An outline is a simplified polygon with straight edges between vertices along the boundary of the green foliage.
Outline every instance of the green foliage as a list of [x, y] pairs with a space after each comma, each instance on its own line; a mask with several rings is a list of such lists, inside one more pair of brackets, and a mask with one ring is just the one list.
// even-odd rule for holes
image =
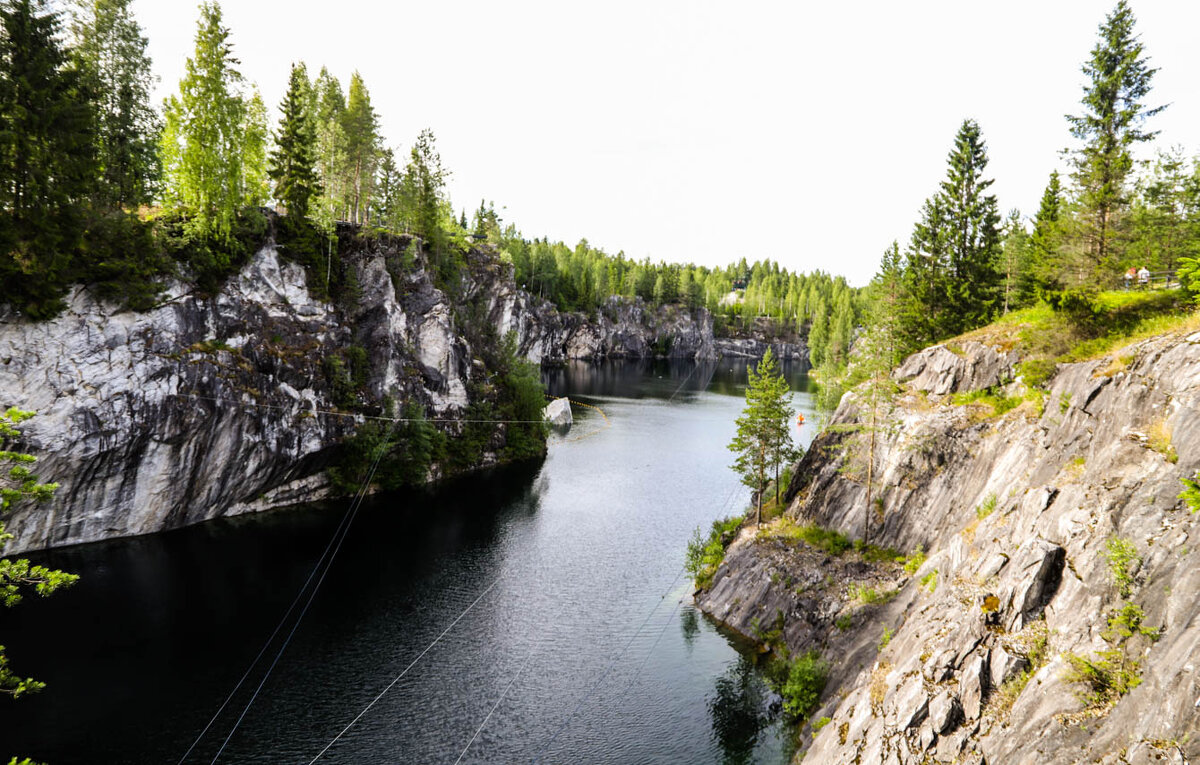
[[1000, 218], [995, 197], [984, 193], [993, 181], [982, 178], [988, 162], [980, 128], [973, 120], [964, 120], [956, 136], [954, 147], [948, 158], [947, 177], [937, 194], [926, 201], [912, 235], [904, 266], [902, 307], [899, 313], [900, 331], [905, 347], [914, 349], [987, 323], [996, 312], [1000, 277], [996, 265], [1000, 252]]
[[920, 585], [931, 593], [936, 592], [937, 585], [938, 569], [933, 569], [920, 579]]
[[797, 720], [806, 719], [818, 706], [827, 681], [828, 671], [828, 664], [822, 659], [817, 651], [811, 651], [791, 661], [788, 667], [786, 678], [779, 690], [784, 700], [784, 711], [790, 717]]
[[735, 456], [734, 468], [739, 474], [743, 483], [753, 489], [757, 496], [756, 524], [761, 521], [762, 492], [766, 489], [768, 472], [773, 468], [777, 477], [781, 466], [794, 460], [797, 454], [791, 439], [791, 421], [795, 413], [790, 404], [790, 387], [780, 371], [772, 352], [769, 347], [759, 364], [748, 370], [749, 384], [746, 393], [746, 405], [737, 421], [737, 433], [728, 447]]
[[878, 644], [878, 650], [881, 651], [885, 649], [894, 635], [895, 630], [892, 628], [885, 628]]
[[999, 417], [1016, 407], [1024, 400], [1021, 396], [1006, 396], [999, 387], [991, 388], [952, 394], [951, 400], [955, 405], [964, 406], [972, 404], [982, 404], [990, 408], [992, 417]]
[[[24, 498], [31, 498], [37, 501], [47, 501], [58, 487], [56, 483], [42, 484], [29, 468], [36, 461], [36, 457], [22, 452], [5, 449], [0, 449], [0, 464], [8, 467], [0, 476], [0, 515], [9, 511], [13, 503]], [[11, 407], [0, 415], [0, 446], [20, 437], [20, 431], [15, 426], [34, 416], [34, 412], [21, 410], [15, 407]], [[0, 538], [0, 548], [4, 540]]]
[[85, 79], [59, 44], [60, 17], [45, 0], [14, 0], [0, 4], [0, 297], [34, 320], [51, 316], [61, 310], [72, 254], [79, 245], [85, 229], [86, 201], [96, 186], [95, 139], [95, 113]]
[[267, 220], [258, 209], [246, 208], [232, 219], [228, 238], [204, 234], [193, 225], [193, 220], [179, 215], [171, 215], [158, 220], [159, 242], [166, 254], [183, 265], [192, 278], [201, 294], [212, 295], [219, 291], [226, 279], [244, 265], [266, 236]]
[[685, 569], [692, 577], [698, 589], [708, 588], [720, 564], [723, 560], [727, 546], [731, 544], [744, 520], [744, 516], [732, 516], [714, 521], [707, 536], [698, 527], [688, 544], [685, 559]]
[[[292, 64], [288, 88], [280, 107], [281, 116], [279, 126], [274, 136], [274, 148], [270, 155], [269, 175], [275, 183], [275, 195], [284, 205], [290, 218], [307, 219], [310, 201], [321, 189], [316, 170], [316, 145], [315, 116], [309, 113], [309, 92], [311, 88], [304, 65]], [[292, 224], [292, 230], [301, 230], [301, 223]]]
[[164, 178], [164, 201], [169, 208], [182, 212], [184, 233], [192, 240], [206, 244], [227, 245], [236, 239], [235, 229], [244, 207], [263, 203], [262, 187], [265, 170], [265, 111], [257, 94], [245, 95], [242, 77], [235, 67], [229, 30], [223, 26], [220, 7], [213, 2], [201, 3], [194, 54], [186, 63], [178, 94], [168, 98], [164, 107], [165, 125], [159, 146]]
[[844, 632], [851, 628], [853, 619], [851, 613], [843, 613], [835, 621], [835, 626], [839, 631]]
[[73, 53], [93, 95], [97, 109], [96, 153], [99, 167], [98, 195], [104, 206], [117, 209], [149, 203], [157, 186], [159, 175], [157, 142], [162, 123], [149, 101], [156, 80], [147, 50], [148, 41], [134, 17], [131, 0], [80, 0], [73, 5], [71, 29], [75, 44]]
[[1119, 217], [1128, 204], [1126, 180], [1133, 168], [1132, 145], [1152, 139], [1155, 133], [1143, 130], [1144, 121], [1165, 107], [1146, 108], [1144, 101], [1150, 92], [1152, 79], [1157, 70], [1149, 67], [1143, 46], [1134, 31], [1135, 20], [1126, 0], [1119, 1], [1099, 29], [1099, 39], [1083, 69], [1089, 81], [1084, 90], [1082, 115], [1068, 117], [1073, 135], [1084, 144], [1074, 155], [1074, 178], [1079, 187], [1082, 214], [1079, 219], [1086, 248], [1081, 262], [1092, 282], [1116, 274], [1116, 255], [1112, 245], [1118, 234]]
[[993, 493], [988, 495], [982, 503], [976, 507], [975, 512], [977, 518], [981, 520], [985, 519], [993, 513], [997, 507], [998, 497]]
[[832, 721], [830, 717], [824, 716], [812, 723], [812, 730], [814, 733], [819, 732], [824, 727]]
[[1185, 489], [1177, 496], [1183, 500], [1192, 513], [1200, 512], [1200, 471], [1191, 479], [1185, 478], [1180, 479]]
[[[7, 608], [19, 603], [30, 588], [38, 595], [44, 597], [77, 581], [78, 576], [31, 563], [28, 559], [0, 558], [0, 599]], [[28, 468], [37, 458], [25, 453], [6, 449], [0, 451], [0, 463], [11, 466], [0, 477], [0, 516], [10, 511], [14, 503], [27, 498], [36, 501], [47, 501], [58, 484], [41, 484]], [[23, 678], [13, 673], [3, 646], [0, 646], [0, 692], [14, 698], [43, 689], [45, 684], [30, 678]], [[0, 444], [5, 444], [20, 437], [20, 432], [15, 426], [33, 416], [33, 412], [10, 408], [0, 416]], [[11, 537], [0, 522], [0, 550]]]
[[880, 591], [875, 588], [857, 584], [852, 584], [849, 590], [849, 596], [854, 600], [866, 605], [885, 604], [893, 600], [898, 593], [896, 589]]
[[915, 574], [925, 562], [927, 557], [923, 547], [919, 544], [913, 554], [905, 558], [903, 566], [905, 572], [910, 576]]
[[1021, 362], [1017, 365], [1016, 372], [1026, 386], [1032, 389], [1039, 389], [1044, 387], [1046, 383], [1056, 372], [1057, 364], [1053, 359], [1030, 359]]
[[1129, 656], [1129, 641], [1137, 635], [1154, 642], [1160, 637], [1160, 629], [1144, 626], [1144, 613], [1138, 605], [1126, 603], [1109, 615], [1107, 628], [1101, 632], [1101, 637], [1112, 647], [1099, 653], [1094, 657], [1067, 654], [1068, 669], [1064, 678], [1067, 682], [1083, 683], [1087, 688], [1079, 697], [1093, 712], [1106, 709], [1141, 683], [1140, 662]]
[[1135, 575], [1141, 563], [1141, 558], [1132, 541], [1116, 537], [1112, 537], [1107, 540], [1104, 555], [1108, 563], [1110, 577], [1119, 590], [1121, 597], [1126, 598], [1130, 596], [1135, 580]]

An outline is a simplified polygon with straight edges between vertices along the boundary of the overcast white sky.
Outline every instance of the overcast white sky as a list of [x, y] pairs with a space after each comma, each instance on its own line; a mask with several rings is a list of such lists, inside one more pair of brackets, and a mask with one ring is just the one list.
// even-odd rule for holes
[[[422, 127], [435, 130], [444, 164], [454, 173], [448, 188], [457, 210], [489, 199], [529, 237], [546, 235], [572, 244], [583, 237], [611, 252], [712, 265], [770, 257], [793, 269], [844, 273], [855, 285], [867, 282], [891, 239], [906, 241], [922, 201], [936, 189], [956, 129], [966, 116], [981, 122], [1001, 208], [1033, 213], [1050, 171], [1064, 164], [1058, 152], [1071, 143], [1064, 114], [1078, 111], [1083, 63], [1114, 0], [929, 0], [850, 2], [546, 1], [329, 2], [325, 0], [225, 0], [222, 5], [244, 76], [258, 84], [272, 112], [283, 94], [290, 62], [304, 59], [314, 74], [324, 64], [345, 83], [356, 68], [364, 76], [389, 144], [405, 153]], [[1132, 0], [1139, 31], [1158, 74], [1150, 101], [1172, 105], [1151, 123], [1162, 146], [1179, 144], [1193, 155], [1199, 146], [1200, 2]], [[178, 0], [135, 0], [164, 96], [175, 88], [192, 47], [198, 5]]]

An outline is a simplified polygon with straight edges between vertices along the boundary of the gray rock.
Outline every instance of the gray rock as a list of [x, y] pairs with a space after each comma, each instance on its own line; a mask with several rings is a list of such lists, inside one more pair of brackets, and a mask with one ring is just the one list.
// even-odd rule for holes
[[1013, 353], [1003, 354], [990, 347], [971, 341], [962, 344], [960, 353], [953, 352], [946, 345], [936, 345], [909, 356], [892, 375], [898, 382], [907, 382], [915, 389], [939, 396], [992, 387], [1011, 377], [1017, 358]]
[[555, 427], [562, 428], [569, 428], [573, 423], [573, 419], [570, 402], [566, 397], [555, 399], [548, 403], [544, 409], [543, 415], [547, 422]]
[[937, 694], [929, 704], [929, 719], [933, 732], [942, 735], [952, 732], [962, 719], [963, 713], [962, 707], [958, 699], [953, 692], [947, 689]]
[[988, 689], [989, 677], [987, 655], [981, 651], [974, 654], [967, 662], [960, 676], [958, 694], [966, 720], [975, 720], [980, 716]]
[[989, 660], [990, 678], [991, 687], [999, 689], [1010, 679], [1026, 669], [1029, 665], [1028, 661], [1023, 657], [1006, 650], [1003, 646], [997, 646], [992, 649]]

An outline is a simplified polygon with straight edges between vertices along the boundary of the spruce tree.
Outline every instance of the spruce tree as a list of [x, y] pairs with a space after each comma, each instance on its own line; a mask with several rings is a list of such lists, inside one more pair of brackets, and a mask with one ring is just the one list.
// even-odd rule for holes
[[735, 454], [733, 469], [739, 473], [742, 483], [756, 492], [756, 524], [761, 523], [762, 497], [770, 471], [774, 468], [778, 477], [778, 465], [795, 457], [790, 434], [790, 422], [795, 412], [790, 406], [790, 389], [780, 371], [772, 351], [768, 348], [760, 362], [748, 370], [748, 386], [746, 392], [746, 405], [737, 421], [737, 433], [727, 448]]
[[345, 110], [340, 114], [344, 144], [349, 220], [358, 223], [363, 223], [371, 196], [379, 150], [378, 119], [371, 103], [369, 94], [358, 71], [351, 76]]
[[1067, 265], [1062, 248], [1062, 221], [1065, 206], [1059, 172], [1053, 171], [1041, 199], [1029, 243], [1030, 274], [1033, 290], [1040, 299], [1048, 298], [1064, 287], [1067, 274]]
[[1161, 111], [1165, 106], [1149, 108], [1143, 103], [1150, 92], [1153, 77], [1158, 70], [1149, 67], [1142, 43], [1134, 32], [1135, 17], [1125, 0], [1120, 0], [1098, 29], [1099, 38], [1082, 70], [1088, 79], [1082, 101], [1083, 113], [1077, 116], [1067, 115], [1072, 134], [1084, 144], [1074, 155], [1074, 178], [1078, 186], [1084, 226], [1084, 250], [1089, 256], [1085, 278], [1093, 284], [1104, 282], [1115, 274], [1119, 256], [1114, 250], [1115, 235], [1121, 224], [1120, 218], [1129, 201], [1126, 181], [1133, 168], [1132, 147], [1137, 143], [1150, 140], [1157, 133], [1144, 130], [1145, 121]]
[[165, 108], [166, 123], [160, 145], [164, 179], [164, 202], [189, 216], [188, 229], [196, 236], [231, 242], [235, 219], [243, 206], [261, 199], [265, 132], [265, 109], [251, 97], [242, 97], [243, 79], [235, 67], [238, 62], [233, 56], [229, 30], [223, 26], [220, 8], [216, 3], [202, 3], [194, 55], [188, 59], [178, 93], [168, 98]]
[[162, 122], [150, 104], [150, 94], [156, 82], [151, 60], [146, 52], [148, 42], [131, 11], [132, 0], [82, 0], [75, 6], [71, 28], [75, 43], [74, 52], [91, 84], [97, 101], [97, 154], [100, 167], [99, 196], [106, 204], [122, 208], [149, 203], [154, 193], [159, 175], [157, 144]]
[[946, 305], [945, 286], [949, 269], [948, 222], [942, 199], [937, 195], [924, 202], [921, 218], [915, 226], [905, 258], [904, 285], [905, 300], [901, 310], [901, 333], [907, 346], [913, 348], [923, 347], [940, 337], [946, 324]]
[[949, 259], [946, 284], [946, 320], [939, 330], [940, 335], [949, 336], [986, 324], [997, 311], [999, 279], [997, 264], [1000, 248], [999, 214], [996, 197], [985, 193], [994, 181], [982, 177], [989, 163], [978, 123], [969, 119], [963, 122], [956, 136], [954, 148], [948, 159], [948, 176], [941, 186], [941, 194], [948, 224], [946, 235]]
[[67, 282], [72, 254], [80, 244], [85, 227], [85, 204], [95, 187], [95, 113], [86, 82], [59, 43], [60, 19], [44, 1], [15, 0], [0, 5], [0, 294], [31, 317], [46, 317], [61, 309], [61, 295]]
[[290, 218], [301, 221], [308, 217], [310, 200], [321, 191], [315, 166], [316, 160], [315, 131], [313, 127], [313, 117], [308, 111], [308, 96], [309, 86], [303, 66], [292, 65], [288, 89], [280, 105], [281, 116], [279, 126], [274, 136], [275, 147], [270, 156], [270, 176], [275, 183], [275, 197], [283, 203]]

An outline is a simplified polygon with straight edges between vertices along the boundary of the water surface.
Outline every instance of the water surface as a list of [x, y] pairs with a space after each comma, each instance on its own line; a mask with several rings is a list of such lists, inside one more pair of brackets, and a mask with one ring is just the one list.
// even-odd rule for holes
[[[790, 758], [789, 732], [769, 710], [770, 695], [748, 654], [691, 607], [681, 562], [694, 528], [744, 508], [749, 497], [732, 472], [726, 447], [743, 403], [745, 364], [575, 364], [546, 374], [550, 391], [602, 409], [575, 408], [576, 424], [567, 436], [554, 436], [545, 462], [465, 478], [431, 491], [379, 495], [365, 503], [310, 609], [219, 758], [227, 763], [308, 763], [384, 690], [395, 683], [318, 761], [326, 763], [784, 763]], [[0, 615], [0, 637], [19, 672], [48, 682], [46, 691], [6, 705], [0, 720], [0, 760], [15, 754], [53, 763], [177, 763], [246, 669], [303, 584], [347, 509], [345, 502], [214, 522], [163, 534], [54, 551], [42, 561], [82, 574], [80, 584], [45, 601], [31, 599]], [[210, 763], [261, 679], [256, 671], [186, 761]], [[790, 374], [800, 410], [812, 414], [802, 373]]]

